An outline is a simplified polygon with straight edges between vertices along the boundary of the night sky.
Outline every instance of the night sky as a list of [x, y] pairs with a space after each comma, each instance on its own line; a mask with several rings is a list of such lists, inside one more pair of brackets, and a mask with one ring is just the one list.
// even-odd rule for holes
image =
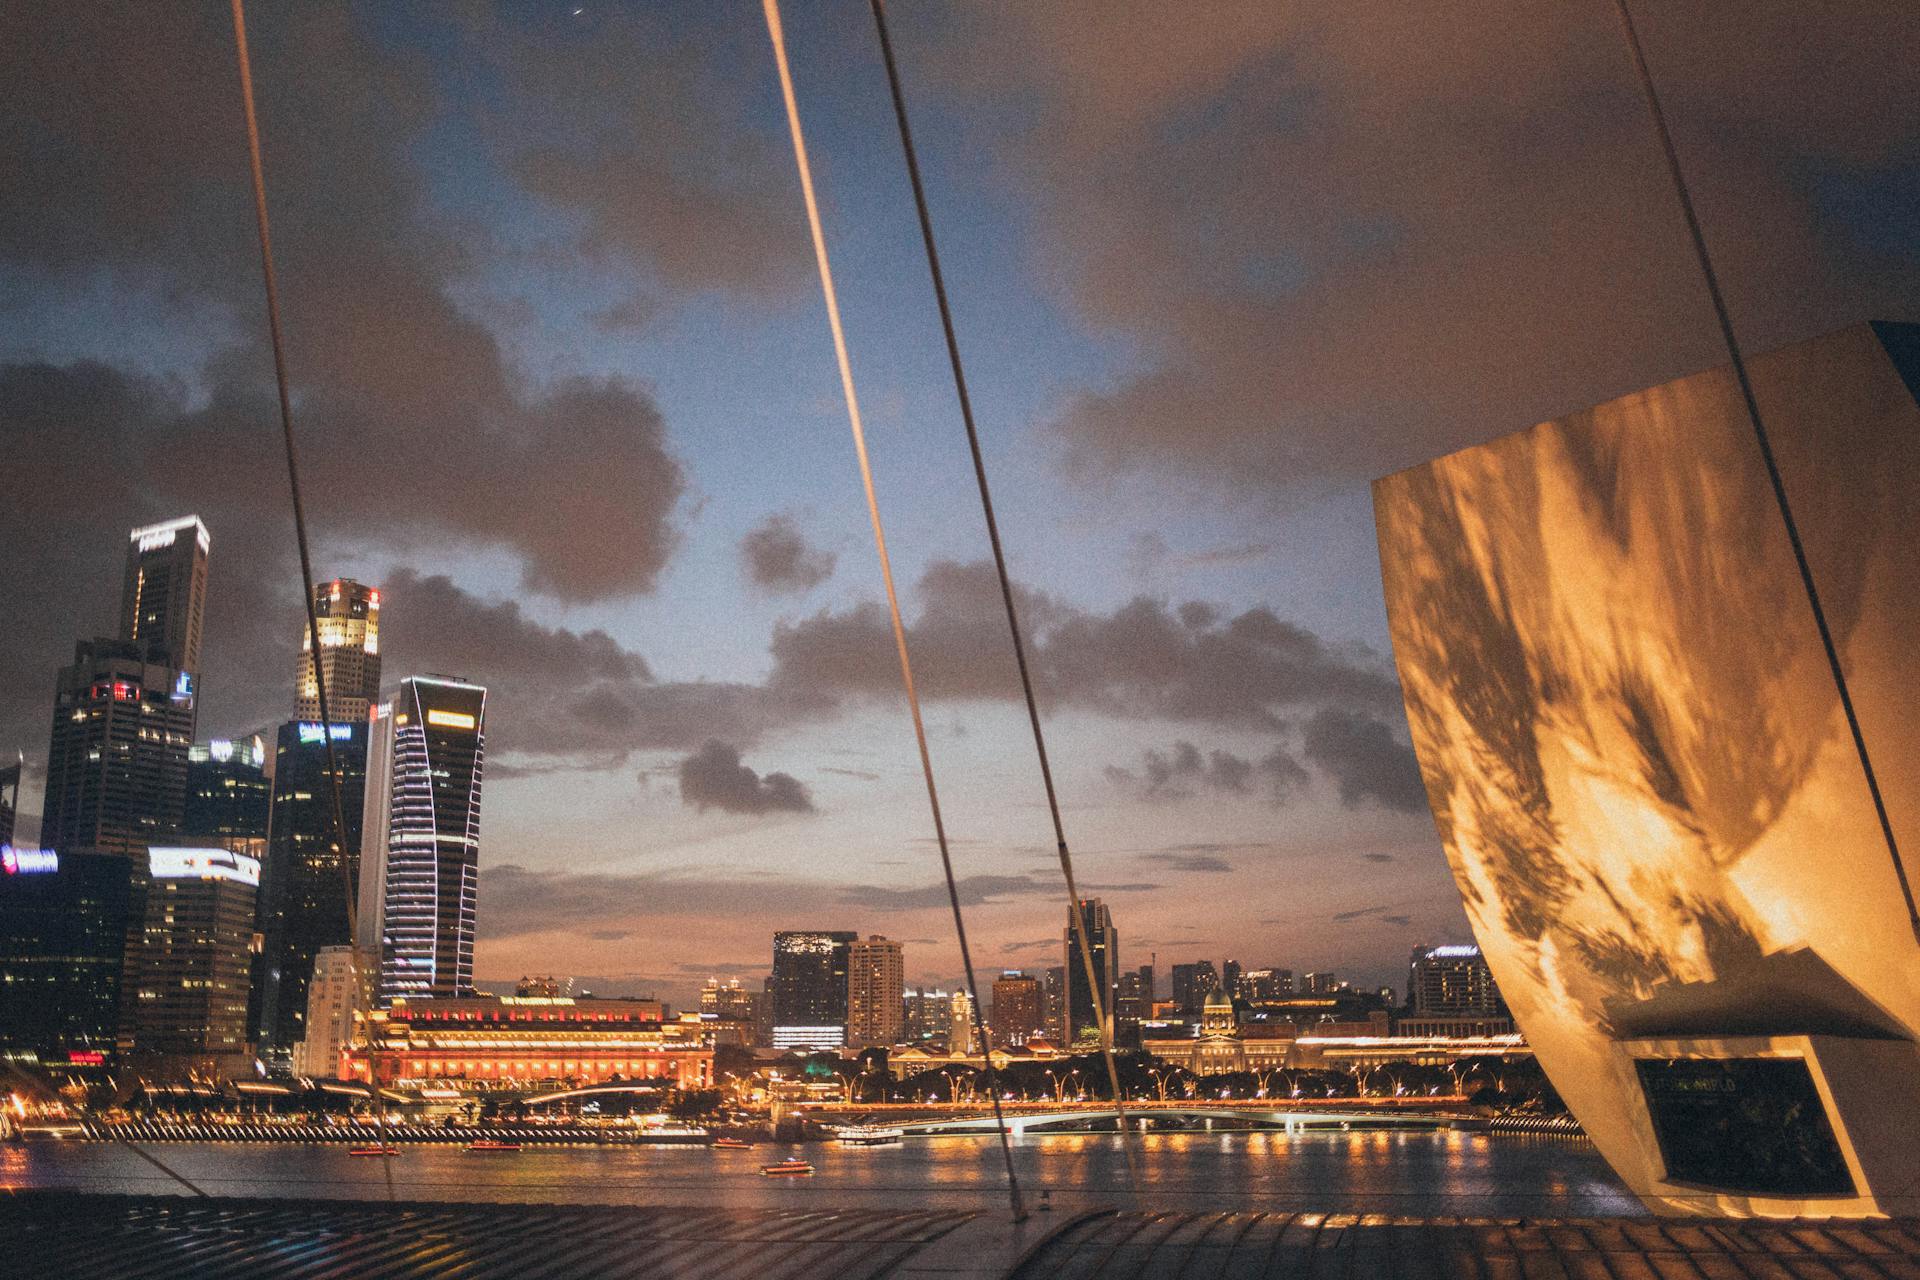
[[[1399, 984], [1410, 946], [1467, 937], [1413, 761], [1388, 649], [1367, 481], [1380, 474], [1723, 361], [1609, 3], [1327, 4], [896, 6], [892, 19], [1012, 567], [1022, 589], [1080, 883], [1111, 902], [1126, 964], [1231, 958]], [[317, 571], [383, 587], [385, 676], [456, 672], [491, 686], [477, 970], [484, 980], [544, 971], [683, 1001], [706, 974], [759, 977], [776, 927], [851, 928], [906, 939], [909, 981], [952, 981], [959, 968], [759, 5], [583, 4], [251, 5], [250, 24]], [[201, 736], [244, 734], [290, 716], [301, 619], [228, 14], [214, 4], [4, 5], [0, 152], [0, 748], [25, 747], [35, 810], [54, 675], [76, 637], [113, 629], [127, 528], [197, 511], [213, 534]], [[986, 968], [1060, 963], [1061, 889], [877, 47], [863, 3], [790, 4], [786, 29], [978, 960]], [[1743, 340], [1758, 351], [1862, 320], [1920, 314], [1920, 7], [1873, 2], [1721, 6], [1642, 0], [1642, 29]]]

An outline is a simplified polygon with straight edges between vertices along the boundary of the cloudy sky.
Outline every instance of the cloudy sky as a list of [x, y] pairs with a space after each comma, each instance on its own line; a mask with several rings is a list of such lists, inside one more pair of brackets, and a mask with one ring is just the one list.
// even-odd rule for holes
[[[898, 6], [893, 20], [1010, 556], [1023, 594], [1080, 880], [1112, 903], [1127, 964], [1227, 957], [1396, 982], [1409, 946], [1466, 932], [1419, 790], [1387, 644], [1367, 482], [1385, 472], [1719, 362], [1715, 336], [1607, 4], [1506, 0], [1472, 6], [1366, 0], [1343, 5]], [[251, 30], [317, 567], [385, 588], [386, 676], [456, 671], [492, 687], [478, 970], [489, 979], [547, 970], [682, 999], [704, 974], [762, 973], [775, 927], [845, 927], [907, 939], [910, 980], [950, 980], [958, 967], [759, 6], [576, 3], [252, 7]], [[32, 811], [54, 673], [78, 636], [112, 628], [126, 528], [196, 510], [214, 536], [201, 731], [240, 734], [290, 715], [300, 617], [226, 6], [101, 4], [52, 11], [10, 3], [0, 75], [0, 745], [26, 748]], [[1064, 905], [870, 19], [856, 0], [790, 10], [788, 38], [980, 964], [1055, 964]], [[1920, 9], [1880, 3], [1718, 5], [1642, 0], [1643, 31], [1743, 337], [1757, 349], [1920, 307]]]

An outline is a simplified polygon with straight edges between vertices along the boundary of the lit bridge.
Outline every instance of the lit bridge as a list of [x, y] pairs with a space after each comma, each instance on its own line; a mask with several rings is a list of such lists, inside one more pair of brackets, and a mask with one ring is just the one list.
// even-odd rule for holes
[[[1148, 1131], [1174, 1121], [1184, 1131], [1196, 1124], [1205, 1131], [1215, 1128], [1217, 1122], [1227, 1122], [1230, 1127], [1289, 1133], [1388, 1129], [1429, 1131], [1454, 1127], [1461, 1117], [1440, 1114], [1390, 1111], [1342, 1111], [1196, 1105], [1163, 1105], [1126, 1110], [1129, 1130]], [[1116, 1123], [1113, 1108], [1090, 1107], [1074, 1110], [1052, 1109], [1027, 1113], [1009, 1112], [1004, 1121], [1010, 1134], [1017, 1136], [1030, 1132], [1068, 1131], [1099, 1126], [1111, 1131]], [[908, 1136], [930, 1136], [995, 1132], [998, 1123], [991, 1114], [979, 1115], [951, 1115], [921, 1119], [890, 1118], [879, 1122]]]

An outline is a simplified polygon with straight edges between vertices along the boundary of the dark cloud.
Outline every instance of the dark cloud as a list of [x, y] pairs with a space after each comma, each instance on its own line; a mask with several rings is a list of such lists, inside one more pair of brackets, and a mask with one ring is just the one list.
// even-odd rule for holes
[[1287, 803], [1308, 781], [1308, 773], [1284, 746], [1277, 745], [1258, 762], [1217, 748], [1204, 754], [1189, 741], [1177, 741], [1168, 751], [1148, 749], [1138, 770], [1108, 765], [1104, 771], [1109, 781], [1146, 801], [1172, 801], [1189, 799], [1201, 792], [1231, 795], [1253, 795], [1257, 790], [1277, 806]]
[[1217, 854], [1209, 853], [1168, 852], [1143, 855], [1143, 860], [1159, 863], [1174, 871], [1186, 873], [1227, 873], [1234, 870], [1233, 865]]
[[585, 932], [584, 937], [594, 941], [620, 941], [632, 936], [631, 931], [620, 929], [593, 929]]
[[717, 740], [710, 740], [679, 764], [679, 784], [682, 803], [703, 811], [712, 808], [735, 814], [760, 814], [778, 812], [811, 813], [815, 811], [808, 788], [788, 773], [774, 772], [762, 776], [742, 763], [738, 748]]
[[[976, 875], [960, 878], [955, 884], [962, 907], [987, 904], [1017, 897], [1060, 896], [1064, 912], [1064, 889], [1057, 877]], [[936, 883], [922, 887], [899, 889], [871, 886], [848, 887], [841, 892], [839, 901], [847, 905], [888, 910], [924, 909], [951, 905], [945, 883]], [[1079, 887], [1085, 892], [1120, 893], [1152, 891], [1162, 886], [1148, 883], [1083, 884]]]
[[668, 919], [733, 920], [763, 914], [771, 901], [799, 914], [834, 911], [836, 892], [832, 887], [793, 879], [767, 880], [715, 875], [710, 868], [689, 867], [653, 872], [573, 872], [533, 869], [514, 863], [482, 864], [480, 889], [481, 937], [490, 942], [553, 932], [579, 933], [590, 929], [641, 931], [640, 924]]
[[1336, 779], [1343, 804], [1352, 808], [1370, 800], [1395, 811], [1412, 813], [1426, 810], [1427, 798], [1416, 758], [1411, 747], [1397, 740], [1384, 721], [1334, 708], [1322, 708], [1303, 727], [1303, 750], [1306, 758]]
[[671, 15], [615, 6], [593, 6], [575, 19], [566, 5], [511, 13], [470, 7], [463, 12], [464, 53], [495, 70], [506, 100], [482, 122], [510, 172], [529, 191], [581, 220], [574, 249], [593, 259], [627, 264], [651, 283], [683, 294], [718, 290], [762, 300], [790, 295], [805, 283], [810, 267], [803, 236], [795, 235], [796, 182], [779, 133], [755, 127], [750, 111], [765, 82], [739, 70], [765, 62], [764, 32], [730, 19], [704, 25], [693, 11]]
[[880, 780], [880, 775], [869, 771], [829, 766], [823, 766], [819, 771], [871, 782]]
[[1405, 926], [1411, 923], [1411, 917], [1397, 912], [1394, 907], [1383, 905], [1371, 905], [1334, 914], [1331, 918], [1332, 922], [1338, 924], [1346, 924], [1369, 920], [1396, 926]]
[[[1143, 596], [1107, 614], [1081, 610], [1034, 591], [1017, 592], [1040, 692], [1050, 702], [1127, 718], [1149, 718], [1263, 729], [1282, 728], [1281, 710], [1332, 704], [1383, 714], [1400, 714], [1397, 688], [1388, 669], [1371, 652], [1339, 650], [1261, 606], [1225, 619], [1209, 605], [1190, 605], [1177, 610]], [[930, 699], [1008, 699], [1020, 696], [996, 579], [989, 564], [937, 562], [921, 577], [908, 634], [922, 695]], [[773, 689], [852, 698], [894, 698], [898, 677], [887, 614], [875, 603], [778, 625], [773, 638]]]
[[1362, 855], [1364, 860], [1374, 863], [1390, 863], [1396, 860], [1394, 855], [1376, 852]]
[[405, 568], [389, 575], [383, 586], [383, 635], [387, 671], [431, 669], [457, 672], [490, 687], [490, 742], [515, 755], [556, 756], [575, 766], [613, 767], [639, 749], [690, 750], [719, 734], [734, 742], [754, 741], [768, 728], [790, 722], [800, 711], [756, 686], [707, 682], [656, 682], [644, 658], [602, 632], [551, 627], [530, 618], [516, 601], [483, 601], [442, 575], [424, 576]]
[[[1678, 216], [1614, 20], [1597, 8], [1540, 15], [1514, 0], [1456, 10], [1394, 6], [1252, 6], [1194, 24], [1178, 6], [1136, 3], [1033, 5], [902, 34], [941, 45], [940, 76], [998, 146], [1012, 186], [1031, 195], [1035, 256], [1092, 328], [1138, 345], [1141, 361], [1119, 384], [1078, 395], [1056, 424], [1059, 439], [1082, 474], [1122, 474], [1265, 497], [1356, 481], [1721, 361]], [[1910, 197], [1920, 174], [1920, 135], [1909, 126], [1920, 91], [1920, 9], [1846, 0], [1836, 6], [1770, 5], [1735, 18], [1711, 6], [1667, 5], [1644, 17], [1646, 41], [1744, 338], [1764, 348], [1875, 315], [1907, 314], [1920, 294]]]
[[812, 546], [790, 516], [774, 514], [753, 528], [741, 539], [740, 552], [750, 583], [767, 594], [802, 593], [825, 581], [832, 575], [836, 558], [831, 552]]

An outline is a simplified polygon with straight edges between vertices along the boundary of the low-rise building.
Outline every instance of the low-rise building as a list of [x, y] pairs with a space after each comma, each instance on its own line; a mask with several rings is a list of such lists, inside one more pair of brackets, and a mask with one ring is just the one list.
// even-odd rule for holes
[[521, 1086], [548, 1081], [588, 1084], [614, 1079], [658, 1080], [687, 1089], [708, 1087], [713, 1081], [713, 1049], [697, 1013], [668, 1021], [660, 1001], [557, 997], [475, 997], [403, 1001], [369, 1015], [367, 1044], [348, 1051], [349, 1077], [388, 1085], [404, 1081], [461, 1079], [488, 1084]]

